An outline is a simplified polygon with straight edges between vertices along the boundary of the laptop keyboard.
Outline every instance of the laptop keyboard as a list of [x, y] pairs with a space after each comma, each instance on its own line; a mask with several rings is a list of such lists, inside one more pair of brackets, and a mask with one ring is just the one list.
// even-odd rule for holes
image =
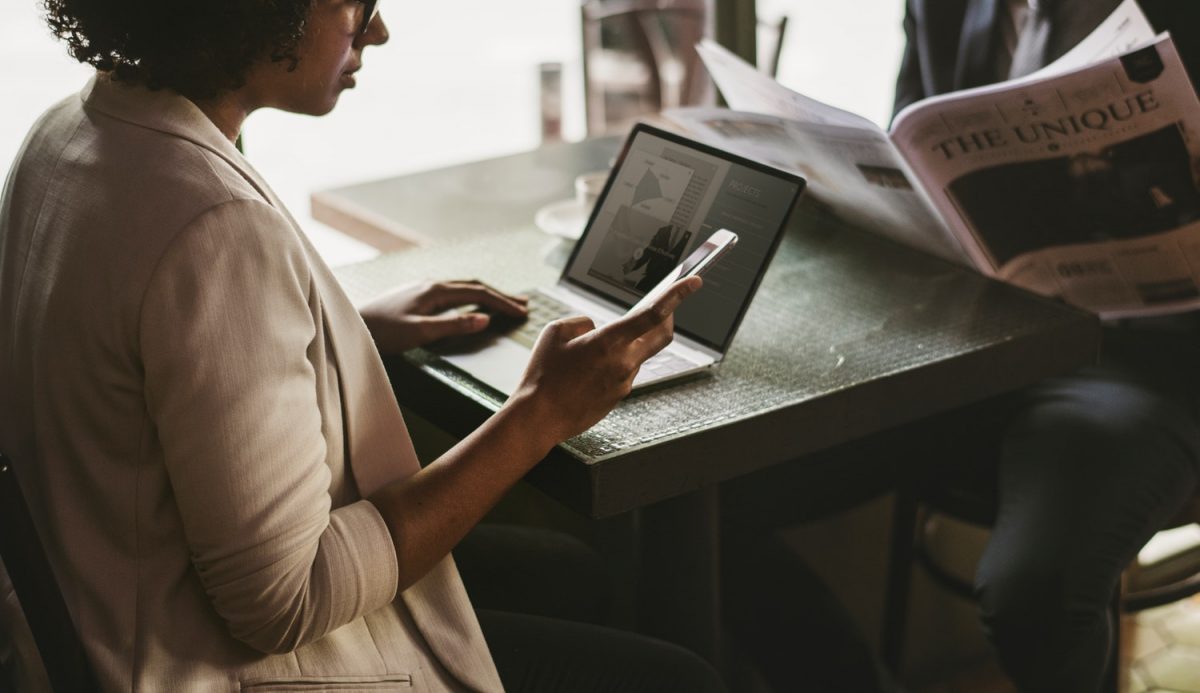
[[[580, 315], [580, 311], [569, 306], [539, 291], [527, 292], [529, 299], [527, 306], [528, 312], [528, 319], [508, 333], [508, 337], [528, 348], [532, 348], [541, 332], [548, 323], [561, 318]], [[699, 364], [664, 349], [646, 361], [635, 378], [635, 384], [651, 380], [658, 380], [684, 371], [696, 369]], [[603, 321], [596, 320], [596, 325], [603, 325]]]
[[696, 369], [699, 365], [689, 360], [664, 350], [645, 361], [634, 379], [634, 385], [649, 381], [668, 377], [677, 373]]
[[581, 314], [579, 311], [538, 291], [528, 292], [529, 300], [527, 304], [528, 314], [528, 319], [506, 336], [531, 349], [542, 330], [549, 323], [558, 319]]

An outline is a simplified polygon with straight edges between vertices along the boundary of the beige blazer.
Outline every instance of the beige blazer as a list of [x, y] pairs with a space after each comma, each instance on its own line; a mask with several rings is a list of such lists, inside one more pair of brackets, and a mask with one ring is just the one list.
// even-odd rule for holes
[[56, 105], [34, 126], [7, 180], [0, 212], [0, 448], [11, 457], [87, 651], [106, 691], [498, 690], [502, 687], [461, 581], [449, 556], [411, 589], [397, 595], [397, 564], [389, 532], [375, 507], [362, 499], [387, 482], [415, 473], [418, 462], [377, 352], [357, 312], [278, 199], [232, 145], [191, 102], [177, 95], [119, 85], [100, 74], [79, 94]]

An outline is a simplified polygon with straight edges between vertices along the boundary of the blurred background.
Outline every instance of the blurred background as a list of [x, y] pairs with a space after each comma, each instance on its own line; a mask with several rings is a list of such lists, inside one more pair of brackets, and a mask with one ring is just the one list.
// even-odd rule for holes
[[[265, 110], [252, 115], [245, 128], [246, 154], [298, 218], [328, 263], [334, 266], [370, 258], [379, 252], [311, 219], [308, 198], [312, 191], [531, 149], [541, 142], [539, 64], [556, 62], [562, 66], [562, 137], [575, 140], [585, 136], [580, 5], [576, 0], [442, 0], [436, 3], [382, 0], [381, 11], [392, 35], [389, 44], [366, 50], [357, 88], [344, 94], [335, 112], [319, 119]], [[757, 0], [757, 15], [767, 24], [786, 14], [789, 18], [778, 71], [780, 82], [811, 96], [886, 124], [890, 111], [894, 77], [903, 43], [901, 0], [856, 0], [847, 4], [807, 0]], [[0, 166], [6, 172], [32, 122], [51, 104], [81, 88], [91, 69], [74, 62], [44, 24], [39, 0], [0, 1], [0, 59], [7, 67], [5, 105], [0, 111]]]

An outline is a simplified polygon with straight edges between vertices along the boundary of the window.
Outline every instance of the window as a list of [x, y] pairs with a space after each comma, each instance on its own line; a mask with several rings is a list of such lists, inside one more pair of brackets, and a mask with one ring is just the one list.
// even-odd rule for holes
[[854, 112], [886, 127], [890, 119], [895, 81], [904, 44], [903, 22], [904, 0], [855, 0], [851, 2], [829, 2], [825, 0], [757, 0], [758, 15], [762, 20], [773, 21], [786, 12], [788, 20], [778, 78], [781, 83], [806, 95], [837, 107]]
[[[345, 93], [333, 114], [317, 119], [270, 111], [252, 114], [244, 129], [248, 157], [281, 196], [331, 265], [370, 258], [375, 252], [309, 218], [308, 194], [315, 190], [524, 150], [539, 145], [539, 63], [563, 62], [564, 134], [572, 139], [584, 136], [580, 63], [579, 6], [571, 0], [449, 0], [427, 3], [385, 0], [380, 12], [392, 33], [388, 45], [366, 49], [357, 89]], [[900, 26], [902, 0], [859, 0], [849, 4], [814, 0], [759, 0], [760, 17], [771, 18], [786, 10], [790, 16], [780, 74], [781, 82], [813, 96], [885, 123], [889, 115], [893, 82], [903, 38]], [[49, 105], [81, 88], [91, 70], [74, 62], [45, 26], [37, 2], [0, 3], [0, 59], [10, 67], [5, 108], [0, 110], [0, 165], [6, 171], [32, 121]]]

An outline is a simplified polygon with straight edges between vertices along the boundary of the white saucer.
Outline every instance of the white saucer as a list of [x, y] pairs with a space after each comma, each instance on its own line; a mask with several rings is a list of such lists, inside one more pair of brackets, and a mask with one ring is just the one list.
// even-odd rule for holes
[[591, 210], [574, 199], [567, 199], [551, 203], [543, 207], [536, 212], [534, 220], [535, 225], [545, 233], [570, 239], [578, 239], [581, 235], [589, 217]]

